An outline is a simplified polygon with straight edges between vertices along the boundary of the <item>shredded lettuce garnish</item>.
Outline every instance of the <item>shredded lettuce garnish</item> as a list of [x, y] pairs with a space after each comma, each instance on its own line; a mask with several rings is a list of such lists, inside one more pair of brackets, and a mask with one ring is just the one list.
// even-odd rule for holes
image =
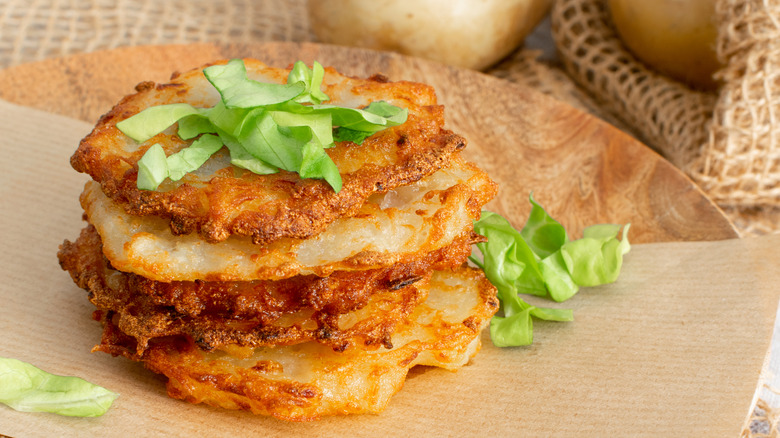
[[630, 224], [623, 226], [622, 239], [617, 239], [622, 226], [609, 224], [596, 225], [585, 229], [581, 239], [571, 241], [562, 225], [556, 221], [530, 196], [532, 210], [523, 229], [518, 232], [503, 216], [484, 210], [480, 219], [474, 223], [475, 232], [487, 238], [487, 242], [476, 244], [483, 258], [471, 257], [472, 262], [484, 270], [486, 276], [497, 289], [501, 307], [498, 315], [491, 320], [490, 331], [493, 343], [500, 347], [528, 345], [533, 342], [533, 329], [532, 318], [554, 321], [573, 321], [572, 310], [564, 309], [539, 307], [526, 303], [519, 294], [533, 295], [558, 302], [567, 300], [577, 293], [581, 286], [594, 286], [614, 282], [619, 275], [624, 255], [629, 252], [630, 246], [627, 236]]
[[66, 416], [89, 417], [95, 417], [103, 415], [109, 408], [118, 395], [102, 387], [95, 385], [77, 377], [53, 375], [25, 362], [14, 359], [0, 357], [0, 402], [16, 410], [26, 412], [48, 412]]
[[336, 141], [350, 141], [360, 144], [368, 137], [381, 130], [405, 123], [409, 111], [382, 101], [376, 101], [361, 109], [322, 104], [331, 98], [321, 90], [325, 69], [315, 61], [311, 69], [300, 61], [295, 63], [285, 84], [262, 83], [248, 78], [243, 60], [235, 59], [224, 65], [209, 66], [203, 70], [205, 76], [220, 94], [221, 101], [212, 108], [198, 108], [182, 103], [151, 107], [116, 124], [119, 130], [137, 142], [144, 143], [178, 122], [178, 136], [185, 140], [195, 139], [189, 147], [167, 157], [161, 145], [156, 143], [149, 148], [138, 163], [137, 188], [154, 191], [167, 177], [175, 181], [196, 170], [223, 146], [227, 148], [233, 165], [258, 174], [274, 173], [281, 169], [298, 173], [303, 178], [325, 179], [337, 193], [341, 190], [342, 182], [338, 168], [324, 150], [334, 146]]

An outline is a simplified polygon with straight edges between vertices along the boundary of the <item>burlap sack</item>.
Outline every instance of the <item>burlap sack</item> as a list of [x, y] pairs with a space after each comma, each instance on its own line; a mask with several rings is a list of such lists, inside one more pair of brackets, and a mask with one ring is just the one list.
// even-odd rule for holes
[[498, 64], [489, 69], [487, 73], [546, 94], [609, 122], [620, 129], [636, 135], [632, 127], [602, 108], [599, 102], [593, 98], [570, 78], [557, 62], [541, 59], [541, 51], [521, 48]]
[[32, 61], [124, 46], [206, 42], [223, 43], [241, 43], [265, 41], [310, 41], [314, 38], [310, 30], [306, 0], [51, 0], [43, 1], [21, 0], [0, 0], [0, 68]]
[[717, 74], [724, 84], [720, 91], [709, 130], [709, 136], [698, 159], [686, 168], [714, 200], [725, 208], [743, 212], [743, 217], [771, 230], [780, 230], [780, 0], [719, 0], [716, 4], [718, 31], [717, 52], [725, 67]]
[[725, 83], [717, 93], [697, 92], [680, 83], [655, 72], [634, 58], [625, 48], [611, 25], [605, 0], [557, 0], [551, 13], [553, 35], [567, 73], [600, 103], [602, 108], [631, 127], [640, 139], [663, 154], [674, 164], [688, 173], [732, 218], [745, 235], [780, 231], [780, 83], [780, 0], [718, 0], [717, 13], [719, 28], [718, 54], [727, 66], [719, 75]]

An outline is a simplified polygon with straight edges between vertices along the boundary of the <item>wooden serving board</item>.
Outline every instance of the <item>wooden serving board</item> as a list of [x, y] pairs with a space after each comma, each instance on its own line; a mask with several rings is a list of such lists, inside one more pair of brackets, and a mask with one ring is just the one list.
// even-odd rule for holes
[[440, 100], [446, 107], [445, 115], [448, 126], [470, 140], [465, 155], [483, 167], [500, 185], [500, 195], [488, 208], [503, 214], [521, 226], [529, 209], [528, 198], [529, 192], [577, 237], [584, 226], [595, 223], [632, 223], [631, 240], [636, 242], [715, 240], [738, 237], [734, 227], [716, 206], [681, 172], [653, 151], [610, 125], [565, 104], [538, 93], [486, 75], [394, 54], [314, 44], [267, 43], [248, 45], [182, 45], [128, 48], [27, 64], [0, 71], [0, 98], [93, 123], [124, 95], [132, 93], [135, 85], [142, 81], [165, 82], [174, 71], [184, 71], [221, 58], [254, 57], [274, 66], [286, 66], [299, 59], [334, 66], [343, 73], [358, 76], [383, 73], [392, 80], [410, 80], [428, 83], [435, 87]]
[[[391, 54], [308, 44], [273, 43], [237, 46], [197, 45], [129, 48], [39, 62], [0, 71], [0, 98], [28, 107], [0, 104], [0, 132], [4, 132], [0, 169], [0, 327], [0, 354], [30, 362], [53, 373], [80, 376], [120, 394], [111, 409], [100, 418], [73, 418], [16, 412], [0, 404], [0, 433], [18, 437], [93, 436], [737, 436], [745, 424], [769, 343], [778, 300], [780, 235], [759, 239], [737, 239], [732, 225], [692, 182], [652, 151], [608, 125], [559, 102], [492, 77]], [[421, 366], [412, 370], [403, 388], [382, 414], [327, 418], [315, 423], [300, 424], [178, 401], [166, 396], [162, 378], [144, 369], [141, 364], [89, 351], [100, 340], [100, 326], [89, 317], [94, 308], [57, 264], [56, 247], [65, 239], [75, 239], [82, 224], [78, 197], [86, 177], [71, 170], [67, 159], [98, 117], [142, 80], [166, 81], [171, 71], [189, 69], [217, 58], [256, 56], [271, 65], [284, 66], [298, 59], [332, 65], [346, 73], [363, 76], [381, 71], [393, 80], [408, 79], [432, 83], [445, 106], [449, 126], [470, 139], [465, 153], [502, 185], [499, 197], [488, 208], [501, 212], [520, 227], [526, 219], [529, 191], [577, 236], [584, 226], [600, 222], [631, 223], [631, 242], [664, 242], [632, 246], [618, 283], [584, 290], [561, 306], [575, 310], [572, 323], [535, 322], [535, 343], [528, 347], [499, 349], [483, 334], [483, 348], [470, 364], [456, 373]]]

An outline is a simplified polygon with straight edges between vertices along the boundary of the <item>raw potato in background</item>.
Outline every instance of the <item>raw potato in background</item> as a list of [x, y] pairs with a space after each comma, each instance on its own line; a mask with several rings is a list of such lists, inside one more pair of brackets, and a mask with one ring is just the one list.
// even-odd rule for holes
[[674, 165], [686, 172], [729, 217], [744, 236], [768, 234], [780, 232], [780, 123], [775, 110], [780, 94], [777, 73], [780, 68], [780, 0], [714, 0], [717, 31], [717, 53], [725, 65], [715, 76], [723, 81], [715, 91], [699, 91], [648, 66], [632, 54], [614, 28], [607, 0], [557, 0], [551, 10], [552, 34], [566, 73], [597, 101], [599, 109], [622, 122], [639, 139], [659, 152]]
[[718, 87], [713, 75], [720, 66], [715, 49], [717, 30], [715, 22], [715, 0], [664, 0], [646, 1], [624, 0], [609, 0], [608, 4], [613, 22], [621, 39], [636, 57], [658, 71], [698, 89], [713, 90]]
[[334, 44], [393, 51], [408, 55], [417, 56], [459, 67], [481, 70], [494, 64], [516, 49], [549, 11], [553, 0], [487, 0], [478, 2], [466, 0], [403, 0], [399, 1], [321, 0], [309, 2], [309, 14], [313, 31], [321, 41]]

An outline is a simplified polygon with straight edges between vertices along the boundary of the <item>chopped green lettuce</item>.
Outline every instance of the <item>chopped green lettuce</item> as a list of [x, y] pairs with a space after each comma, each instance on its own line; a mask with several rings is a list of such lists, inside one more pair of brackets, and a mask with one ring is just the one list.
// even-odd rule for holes
[[16, 410], [26, 412], [48, 412], [66, 416], [95, 417], [103, 415], [109, 408], [118, 395], [102, 387], [95, 385], [77, 377], [53, 375], [25, 362], [14, 359], [0, 357], [0, 402]]
[[325, 148], [312, 132], [311, 139], [304, 144], [302, 151], [302, 158], [300, 170], [299, 172], [302, 178], [311, 178], [315, 176], [323, 178], [333, 187], [334, 191], [339, 192], [342, 187], [342, 182], [338, 168], [325, 152]]
[[203, 70], [204, 75], [220, 94], [226, 107], [231, 108], [252, 108], [281, 103], [294, 99], [306, 89], [303, 82], [297, 82], [285, 84], [264, 83], [249, 79], [243, 61], [239, 59], [234, 59], [223, 65], [215, 65], [208, 67]]
[[259, 111], [247, 117], [236, 139], [242, 144], [251, 155], [264, 162], [281, 169], [296, 171], [300, 169], [302, 151], [299, 146], [300, 140], [281, 131], [279, 126], [268, 111]]
[[198, 169], [215, 153], [224, 145], [218, 136], [211, 134], [204, 134], [194, 141], [190, 146], [179, 151], [167, 157], [166, 162], [168, 170], [168, 176], [171, 180], [176, 181], [180, 179], [185, 175]]
[[184, 140], [189, 140], [193, 139], [199, 135], [208, 133], [215, 134], [217, 133], [217, 129], [209, 119], [209, 118], [204, 115], [198, 114], [184, 117], [178, 121], [178, 130], [177, 132], [178, 136]]
[[165, 151], [159, 143], [154, 143], [145, 153], [138, 162], [137, 188], [144, 190], [155, 190], [168, 176], [168, 171]]
[[196, 140], [190, 146], [167, 158], [161, 145], [155, 145], [149, 148], [138, 164], [137, 188], [145, 190], [155, 190], [167, 178], [177, 180], [202, 166], [209, 157], [223, 146], [229, 150], [232, 164], [258, 174], [274, 173], [281, 169], [298, 173], [303, 178], [325, 179], [337, 193], [343, 185], [338, 168], [324, 150], [335, 145], [334, 141], [352, 141], [360, 143], [369, 136], [386, 128], [404, 123], [408, 116], [408, 111], [383, 101], [373, 102], [363, 109], [348, 108], [323, 103], [330, 98], [321, 90], [325, 69], [315, 61], [311, 69], [300, 61], [296, 62], [288, 77], [286, 84], [268, 84], [249, 79], [243, 61], [235, 58], [224, 65], [214, 65], [204, 69], [204, 75], [220, 94], [221, 100], [212, 108], [196, 108], [186, 104], [175, 104], [152, 107], [116, 124], [121, 131], [138, 142], [143, 143], [178, 122], [178, 136], [185, 140], [204, 138], [203, 142]]
[[232, 136], [220, 130], [219, 135], [230, 154], [230, 161], [232, 165], [260, 175], [271, 174], [277, 172], [277, 168], [257, 158], [249, 153], [244, 146], [240, 143]]
[[149, 107], [131, 117], [117, 123], [116, 127], [127, 136], [140, 143], [145, 142], [166, 129], [181, 119], [189, 115], [198, 114], [198, 110], [190, 105], [182, 103]]
[[360, 145], [368, 137], [381, 130], [404, 123], [408, 116], [408, 109], [396, 107], [384, 101], [375, 101], [362, 110], [356, 109], [347, 109], [346, 110], [331, 109], [334, 119], [334, 125], [338, 126], [335, 135], [338, 141], [351, 141]]
[[303, 83], [305, 87], [304, 91], [294, 99], [296, 102], [318, 104], [323, 102], [329, 100], [329, 96], [322, 91], [321, 88], [324, 77], [324, 69], [321, 64], [315, 61], [310, 70], [303, 61], [297, 61], [294, 65], [288, 77], [288, 84], [297, 83]]
[[486, 276], [497, 289], [501, 307], [498, 315], [492, 319], [490, 328], [492, 341], [499, 347], [526, 345], [532, 343], [532, 318], [555, 321], [569, 321], [573, 319], [573, 311], [565, 309], [537, 307], [520, 298], [520, 294], [533, 295], [559, 302], [567, 300], [577, 293], [581, 286], [593, 286], [614, 282], [618, 277], [622, 264], [623, 256], [631, 249], [627, 236], [630, 225], [623, 226], [622, 240], [617, 238], [622, 226], [606, 224], [586, 228], [581, 239], [570, 241], [564, 227], [552, 218], [531, 196], [532, 211], [522, 231], [517, 231], [506, 219], [495, 213], [484, 211], [480, 219], [475, 222], [475, 232], [486, 237], [487, 241], [476, 245], [482, 255], [482, 260], [472, 256], [472, 261], [484, 270]]
[[167, 157], [161, 145], [157, 143], [150, 147], [138, 162], [138, 172], [137, 185], [139, 189], [154, 190], [167, 178], [177, 181], [185, 175], [198, 169], [215, 153], [224, 146], [221, 137], [210, 134], [204, 134], [197, 139], [188, 147]]

